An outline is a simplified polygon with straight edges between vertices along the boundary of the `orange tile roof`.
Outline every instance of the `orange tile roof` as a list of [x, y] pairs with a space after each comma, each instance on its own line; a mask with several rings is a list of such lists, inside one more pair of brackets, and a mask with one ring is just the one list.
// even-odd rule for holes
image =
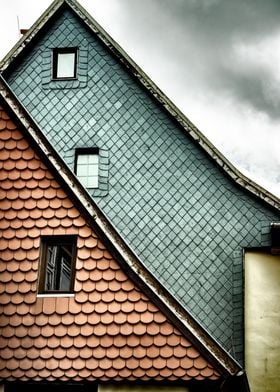
[[[137, 286], [126, 274], [79, 212], [52, 174], [5, 111], [0, 108], [0, 154], [2, 162], [0, 181], [1, 238], [0, 247], [2, 258], [0, 265], [1, 280], [0, 293], [1, 308], [0, 327], [0, 378], [10, 380], [137, 380], [217, 380], [221, 375], [213, 367], [167, 318], [163, 313]], [[39, 257], [40, 235], [70, 234], [78, 236], [75, 287], [75, 297], [37, 297], [37, 282]]]

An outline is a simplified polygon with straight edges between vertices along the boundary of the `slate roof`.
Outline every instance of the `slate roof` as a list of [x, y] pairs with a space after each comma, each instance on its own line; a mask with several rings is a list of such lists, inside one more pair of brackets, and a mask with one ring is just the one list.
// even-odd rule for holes
[[[0, 79], [0, 141], [1, 163], [1, 252], [1, 323], [0, 378], [6, 380], [58, 380], [62, 381], [97, 380], [163, 380], [167, 381], [186, 380], [223, 380], [235, 375], [242, 383], [245, 376], [236, 362], [226, 354], [178, 304], [172, 304], [172, 298], [154, 279], [134, 256], [129, 254], [129, 250], [97, 207], [53, 150], [36, 126], [20, 106], [4, 83]], [[37, 289], [40, 235], [78, 235], [78, 244], [75, 287], [75, 297], [37, 297]]]
[[[242, 295], [243, 279], [242, 256], [244, 247], [270, 246], [270, 222], [279, 220], [279, 199], [252, 182], [235, 169], [170, 101], [108, 35], [76, 2], [71, 0], [63, 1], [57, 0], [45, 13], [1, 63], [3, 74], [14, 92], [43, 130], [70, 168], [74, 169], [74, 149], [78, 147], [99, 146], [104, 164], [100, 174], [101, 188], [91, 196], [116, 227], [131, 248], [152, 272], [168, 289], [228, 351], [242, 362], [243, 356], [243, 299]], [[82, 47], [78, 70], [78, 83], [52, 82], [50, 73], [51, 59], [51, 48], [70, 45]]]

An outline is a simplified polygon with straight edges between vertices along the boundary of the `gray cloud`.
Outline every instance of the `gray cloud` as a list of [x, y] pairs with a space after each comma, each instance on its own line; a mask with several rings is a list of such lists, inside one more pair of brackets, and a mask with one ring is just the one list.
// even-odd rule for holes
[[257, 42], [265, 37], [273, 34], [279, 27], [280, 1], [266, 0], [172, 0], [145, 0], [140, 2], [136, 0], [122, 0], [120, 4], [122, 11], [122, 18], [127, 19], [125, 23], [130, 24], [133, 32], [133, 40], [137, 39], [138, 45], [145, 45], [145, 53], [149, 62], [154, 58], [161, 73], [160, 58], [168, 58], [170, 70], [176, 72], [177, 81], [178, 85], [189, 86], [197, 82], [220, 93], [232, 94], [240, 101], [259, 111], [263, 111], [272, 118], [280, 118], [280, 97], [276, 97], [270, 89], [274, 82], [273, 77], [267, 69], [246, 62], [241, 70], [236, 65], [234, 60], [233, 45], [237, 39], [241, 42]]
[[[119, 24], [125, 26], [121, 38], [121, 44], [152, 78], [185, 113], [226, 155], [238, 167], [256, 180], [276, 193], [280, 193], [279, 164], [278, 154], [273, 147], [277, 143], [280, 114], [280, 89], [276, 88], [280, 81], [275, 81], [275, 75], [267, 64], [260, 62], [257, 56], [247, 59], [246, 48], [256, 46], [265, 39], [269, 42], [279, 31], [280, 0], [160, 0], [118, 0], [118, 7]], [[242, 60], [236, 50], [236, 44], [243, 45], [244, 50]]]

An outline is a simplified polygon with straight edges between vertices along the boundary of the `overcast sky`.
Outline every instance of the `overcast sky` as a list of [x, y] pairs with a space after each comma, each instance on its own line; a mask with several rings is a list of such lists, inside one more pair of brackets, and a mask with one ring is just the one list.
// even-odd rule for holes
[[[113, 38], [123, 47], [134, 60], [187, 116], [235, 166], [248, 176], [278, 196], [280, 196], [280, 26], [280, 0], [101, 0], [81, 0], [80, 2]], [[2, 58], [19, 38], [17, 16], [21, 28], [28, 28], [52, 1], [46, 0], [1, 0], [0, 25], [0, 57]]]

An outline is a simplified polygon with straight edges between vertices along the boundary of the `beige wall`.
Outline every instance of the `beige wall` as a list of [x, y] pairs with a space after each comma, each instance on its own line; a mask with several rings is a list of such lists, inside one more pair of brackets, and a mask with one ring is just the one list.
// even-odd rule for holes
[[245, 364], [252, 392], [280, 392], [280, 256], [274, 256], [264, 252], [252, 252], [250, 251], [245, 253]]
[[132, 386], [131, 384], [129, 385], [118, 385], [120, 386], [112, 385], [99, 385], [98, 388], [98, 392], [187, 392], [190, 390], [189, 389], [185, 387], [181, 387], [171, 386], [170, 387], [162, 386], [154, 387], [156, 386], [136, 386], [138, 385]]

